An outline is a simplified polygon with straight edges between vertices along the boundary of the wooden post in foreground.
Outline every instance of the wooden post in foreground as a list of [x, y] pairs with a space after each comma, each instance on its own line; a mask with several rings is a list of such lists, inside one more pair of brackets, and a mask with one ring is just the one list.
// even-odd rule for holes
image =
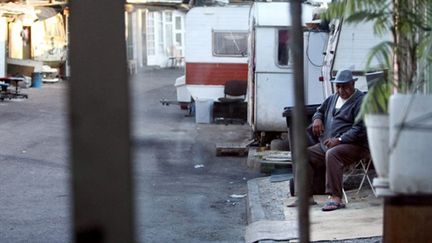
[[310, 190], [308, 181], [307, 156], [306, 127], [305, 94], [304, 86], [303, 43], [303, 29], [301, 19], [302, 14], [301, 1], [299, 0], [294, 0], [290, 2], [290, 14], [292, 18], [291, 35], [293, 39], [292, 49], [291, 47], [290, 50], [293, 54], [294, 62], [294, 85], [295, 95], [294, 99], [293, 124], [294, 160], [296, 163], [296, 174], [298, 185], [298, 195], [299, 205], [298, 209], [299, 225], [299, 236], [300, 242], [304, 243], [309, 242], [309, 200]]
[[69, 90], [69, 116], [71, 144], [72, 196], [72, 226], [74, 242], [105, 242], [109, 243], [130, 242], [135, 242], [134, 232], [132, 180], [130, 146], [129, 93], [126, 59], [124, 1], [90, 0], [70, 0], [70, 44], [71, 76]]
[[384, 200], [384, 230], [383, 241], [384, 243], [425, 242], [432, 242], [432, 196], [398, 196], [396, 197], [386, 197]]

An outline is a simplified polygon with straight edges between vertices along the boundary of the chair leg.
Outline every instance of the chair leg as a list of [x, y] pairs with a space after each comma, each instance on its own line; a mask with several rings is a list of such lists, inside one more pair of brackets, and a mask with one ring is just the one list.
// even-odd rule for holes
[[[376, 193], [371, 180], [368, 173], [373, 160], [369, 159], [367, 160], [365, 159], [358, 161], [347, 173], [344, 173], [344, 177], [343, 181], [345, 182], [346, 178], [347, 178], [353, 175], [361, 175], [361, 174], [358, 173], [354, 174], [354, 170], [358, 170], [357, 169], [362, 171], [362, 178], [361, 182], [357, 190], [356, 194], [360, 194], [359, 193], [363, 186], [366, 180], [371, 188], [375, 196], [377, 194]], [[348, 200], [347, 195], [344, 189], [342, 189], [344, 200], [345, 198], [346, 203], [348, 203]], [[359, 167], [360, 164], [360, 169]]]
[[342, 187], [342, 191], [344, 199], [346, 204], [348, 204], [348, 198], [346, 193], [344, 189]]
[[363, 172], [363, 175], [362, 180], [358, 188], [357, 193], [357, 195], [360, 191], [362, 187], [367, 176], [368, 171], [369, 167], [369, 163], [365, 169], [365, 165], [364, 164], [361, 160], [360, 164], [362, 168]]
[[373, 184], [369, 177], [367, 177], [367, 179], [372, 190], [374, 194], [375, 195], [376, 195], [375, 188], [374, 190]]
[[[376, 195], [375, 188], [374, 190], [373, 184], [368, 174], [369, 173], [367, 173], [366, 174], [366, 178], [368, 182], [370, 187], [372, 190], [374, 194], [375, 195]], [[372, 160], [369, 160], [367, 167], [367, 172], [368, 172], [369, 172], [369, 168], [372, 162]]]
[[365, 181], [366, 178], [368, 182], [368, 183], [374, 194], [375, 194], [375, 191], [372, 183], [370, 179], [368, 174], [370, 166], [372, 162], [372, 161], [370, 158], [365, 165], [366, 161], [364, 161], [364, 160], [360, 162], [363, 172], [363, 177], [359, 187], [358, 186], [357, 194], [359, 193]]

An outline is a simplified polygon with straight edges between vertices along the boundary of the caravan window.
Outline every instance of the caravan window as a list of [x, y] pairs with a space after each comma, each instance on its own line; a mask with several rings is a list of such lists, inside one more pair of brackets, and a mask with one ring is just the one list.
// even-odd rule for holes
[[239, 32], [217, 31], [213, 31], [213, 56], [240, 56], [242, 57], [247, 55], [247, 42], [248, 32]]
[[277, 54], [277, 64], [281, 66], [291, 66], [292, 64], [291, 51], [290, 53], [291, 44], [290, 31], [287, 29], [279, 29], [278, 32], [278, 36], [277, 41], [278, 39], [278, 44], [277, 49], [278, 47]]

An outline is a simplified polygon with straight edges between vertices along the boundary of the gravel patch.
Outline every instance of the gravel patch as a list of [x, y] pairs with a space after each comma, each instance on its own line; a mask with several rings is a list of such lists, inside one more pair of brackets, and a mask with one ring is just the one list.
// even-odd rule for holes
[[260, 195], [266, 195], [260, 197], [261, 204], [265, 212], [266, 219], [275, 220], [285, 220], [284, 212], [283, 207], [284, 201], [289, 195], [289, 181], [275, 182], [271, 182], [270, 177], [266, 177], [258, 182], [259, 187]]

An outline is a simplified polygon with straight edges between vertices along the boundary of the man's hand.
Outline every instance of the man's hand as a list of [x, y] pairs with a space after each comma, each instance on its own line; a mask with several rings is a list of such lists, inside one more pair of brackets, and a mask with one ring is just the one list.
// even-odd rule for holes
[[328, 148], [333, 148], [333, 147], [338, 145], [341, 144], [341, 140], [340, 142], [338, 138], [329, 138], [324, 141], [324, 145]]
[[321, 135], [324, 131], [324, 127], [323, 123], [321, 119], [316, 119], [313, 121], [312, 130], [313, 134], [318, 137], [321, 136]]

